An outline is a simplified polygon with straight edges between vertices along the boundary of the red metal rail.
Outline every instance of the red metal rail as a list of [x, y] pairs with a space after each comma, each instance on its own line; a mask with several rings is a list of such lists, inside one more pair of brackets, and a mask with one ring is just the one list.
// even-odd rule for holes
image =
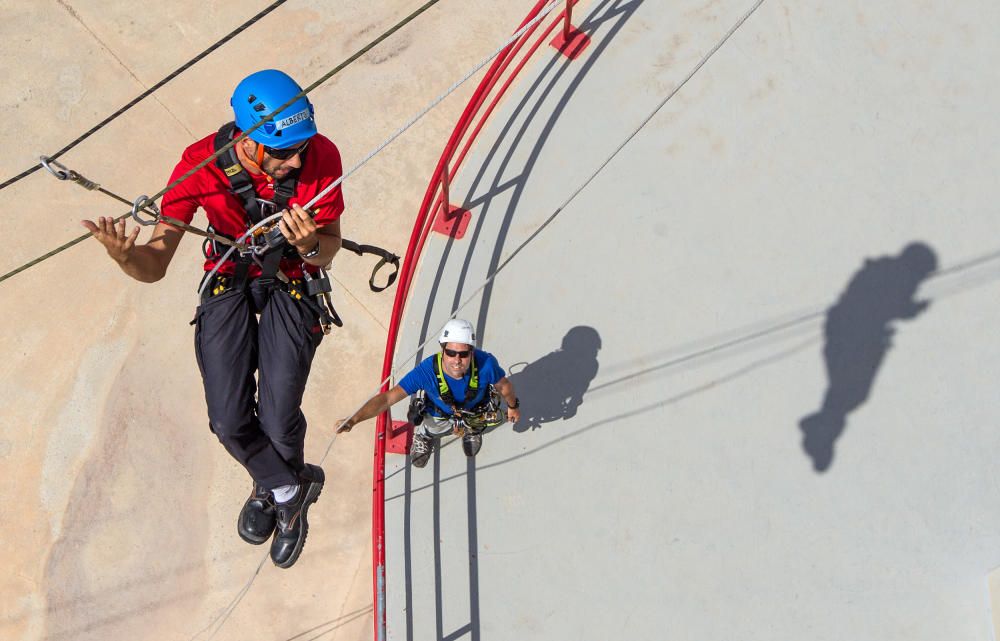
[[[522, 68], [552, 30], [562, 22], [568, 33], [571, 8], [578, 0], [567, 0], [567, 6], [542, 33], [514, 68], [485, 111], [480, 114], [481, 108], [524, 45], [534, 34], [540, 23], [532, 26], [516, 41], [503, 50], [490, 66], [459, 119], [436, 167], [415, 220], [400, 272], [387, 338], [381, 378], [387, 379], [392, 371], [392, 361], [404, 308], [415, 271], [417, 259], [421, 253], [435, 218], [439, 212], [447, 213], [450, 182], [457, 172], [472, 144], [503, 95]], [[375, 612], [375, 641], [386, 641], [384, 477], [387, 429], [390, 418], [387, 412], [377, 417], [374, 459], [373, 507], [373, 581]], [[539, 0], [515, 31], [519, 30], [537, 17], [549, 0]], [[466, 143], [455, 160], [455, 154], [464, 139]], [[470, 132], [470, 128], [478, 115], [480, 120]], [[383, 385], [383, 391], [388, 390], [388, 382]]]

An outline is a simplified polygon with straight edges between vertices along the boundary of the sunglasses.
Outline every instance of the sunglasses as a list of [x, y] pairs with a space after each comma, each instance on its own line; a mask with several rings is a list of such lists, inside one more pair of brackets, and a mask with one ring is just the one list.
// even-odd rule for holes
[[266, 146], [264, 146], [264, 151], [270, 156], [275, 159], [282, 160], [286, 160], [291, 158], [298, 154], [303, 153], [309, 145], [309, 140], [297, 147], [277, 149]]
[[452, 350], [447, 348], [443, 348], [443, 352], [450, 357], [458, 357], [463, 359], [469, 357], [472, 352], [472, 349], [461, 351]]

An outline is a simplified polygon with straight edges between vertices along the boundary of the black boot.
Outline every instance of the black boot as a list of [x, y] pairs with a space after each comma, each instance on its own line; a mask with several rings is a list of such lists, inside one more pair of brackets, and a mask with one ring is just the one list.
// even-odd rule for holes
[[282, 568], [289, 568], [295, 563], [303, 548], [308, 531], [307, 511], [310, 505], [316, 501], [322, 490], [326, 475], [319, 466], [308, 464], [300, 476], [300, 485], [296, 496], [288, 502], [274, 504], [277, 517], [277, 525], [269, 554], [275, 565]]
[[276, 518], [273, 499], [270, 491], [255, 483], [251, 495], [246, 501], [240, 513], [238, 520], [238, 534], [244, 541], [256, 545], [262, 544], [270, 538], [275, 528]]

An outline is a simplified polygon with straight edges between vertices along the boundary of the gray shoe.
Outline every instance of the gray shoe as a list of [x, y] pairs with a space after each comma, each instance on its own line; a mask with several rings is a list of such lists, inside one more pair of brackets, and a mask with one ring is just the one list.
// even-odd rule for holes
[[410, 449], [411, 462], [413, 466], [420, 468], [424, 467], [428, 461], [433, 451], [434, 441], [432, 437], [419, 433], [413, 435], [412, 443]]

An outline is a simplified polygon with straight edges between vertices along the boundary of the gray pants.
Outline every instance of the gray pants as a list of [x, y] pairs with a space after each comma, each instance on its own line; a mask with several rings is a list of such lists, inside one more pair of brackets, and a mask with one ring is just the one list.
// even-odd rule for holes
[[454, 426], [452, 418], [430, 416], [425, 414], [422, 423], [417, 427], [417, 432], [425, 436], [438, 438], [452, 433]]
[[[456, 423], [468, 432], [481, 432], [485, 428], [469, 426], [464, 420], [448, 417], [440, 417], [424, 413], [423, 418], [415, 433], [434, 438], [439, 438], [453, 432]], [[487, 403], [479, 406], [483, 411], [491, 410], [499, 412], [500, 404], [500, 395], [491, 384], [487, 392]], [[425, 404], [432, 403], [424, 397], [423, 398]], [[506, 422], [501, 418], [500, 423]], [[418, 393], [423, 395], [423, 391]]]

